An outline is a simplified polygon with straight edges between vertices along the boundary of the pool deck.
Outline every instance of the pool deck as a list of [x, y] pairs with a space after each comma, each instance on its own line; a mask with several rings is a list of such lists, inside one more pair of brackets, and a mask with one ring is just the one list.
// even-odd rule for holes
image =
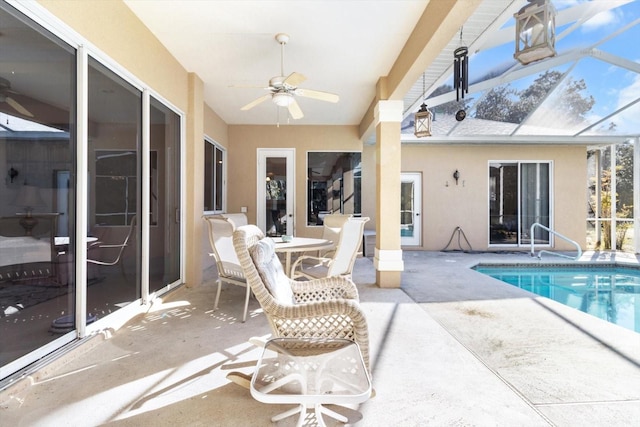
[[[476, 253], [403, 251], [405, 265], [401, 289], [382, 289], [375, 285], [375, 272], [370, 258], [358, 258], [353, 274], [369, 324], [372, 372], [376, 396], [360, 406], [361, 418], [354, 411], [345, 411], [352, 425], [371, 426], [637, 426], [640, 419], [640, 334], [625, 329], [473, 271], [469, 268], [479, 263], [572, 263], [565, 259], [545, 255], [541, 261], [524, 253]], [[230, 368], [250, 372], [260, 350], [247, 342], [250, 337], [268, 335], [269, 327], [255, 299], [250, 301], [248, 322], [239, 323], [243, 290], [236, 287], [224, 287], [219, 311], [211, 311], [216, 289], [210, 281], [199, 287], [177, 289], [113, 334], [97, 337], [0, 394], [0, 419], [3, 425], [21, 426], [88, 425], [132, 426], [293, 426], [296, 420], [289, 418], [274, 424], [269, 418], [289, 407], [263, 404], [252, 399], [247, 390], [225, 379]], [[638, 257], [627, 254], [584, 253], [581, 262], [640, 264]]]

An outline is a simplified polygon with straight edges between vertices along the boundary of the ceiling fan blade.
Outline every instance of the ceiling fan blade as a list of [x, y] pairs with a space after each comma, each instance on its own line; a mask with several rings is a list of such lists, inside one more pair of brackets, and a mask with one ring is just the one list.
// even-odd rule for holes
[[331, 93], [313, 90], [307, 89], [296, 89], [295, 94], [299, 96], [330, 102], [335, 103], [339, 102], [339, 96]]
[[12, 98], [7, 96], [5, 100], [7, 104], [8, 104], [19, 113], [25, 116], [30, 117], [34, 117], [34, 115], [28, 110], [15, 100]]
[[230, 85], [227, 87], [232, 88], [241, 88], [258, 89], [262, 89], [269, 90], [270, 88], [262, 86], [252, 85]]
[[292, 118], [296, 120], [301, 118], [305, 116], [304, 115], [298, 104], [295, 100], [296, 99], [292, 99], [292, 101], [288, 106], [288, 111]]
[[270, 98], [271, 98], [272, 94], [267, 94], [260, 97], [246, 105], [241, 108], [242, 111], [246, 111], [254, 107]]
[[305, 76], [299, 73], [295, 72], [294, 72], [287, 76], [283, 82], [283, 86], [284, 86], [291, 89], [291, 88], [295, 88], [300, 85], [300, 84], [306, 80]]

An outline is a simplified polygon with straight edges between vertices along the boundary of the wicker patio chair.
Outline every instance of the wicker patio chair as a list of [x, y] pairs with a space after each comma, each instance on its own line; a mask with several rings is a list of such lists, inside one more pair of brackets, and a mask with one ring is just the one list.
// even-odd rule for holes
[[333, 277], [307, 281], [296, 281], [287, 277], [275, 252], [275, 244], [273, 240], [265, 237], [262, 231], [253, 224], [237, 228], [233, 235], [233, 243], [247, 281], [260, 304], [267, 318], [275, 337], [308, 338], [346, 338], [358, 344], [366, 366], [369, 371], [369, 348], [368, 329], [365, 316], [359, 304], [357, 288], [351, 280], [343, 277]]

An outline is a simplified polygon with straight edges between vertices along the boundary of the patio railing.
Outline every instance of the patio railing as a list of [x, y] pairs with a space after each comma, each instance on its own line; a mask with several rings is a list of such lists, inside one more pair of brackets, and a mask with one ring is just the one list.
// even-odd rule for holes
[[533, 223], [530, 228], [531, 253], [530, 251], [531, 257], [535, 256], [535, 243], [534, 234], [535, 228], [540, 228], [545, 230], [551, 234], [560, 238], [574, 245], [577, 249], [577, 253], [575, 257], [570, 256], [565, 254], [554, 252], [546, 250], [540, 250], [537, 255], [538, 259], [541, 259], [542, 254], [546, 253], [557, 256], [578, 260], [582, 254], [582, 250], [579, 244], [571, 239], [539, 223]]

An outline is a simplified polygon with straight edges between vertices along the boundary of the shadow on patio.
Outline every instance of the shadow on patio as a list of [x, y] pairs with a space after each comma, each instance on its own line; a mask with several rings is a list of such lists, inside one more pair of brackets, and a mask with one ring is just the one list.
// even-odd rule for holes
[[[640, 417], [640, 340], [636, 334], [574, 310], [510, 287], [466, 268], [485, 258], [498, 255], [431, 252], [404, 252], [405, 264], [402, 289], [381, 289], [374, 285], [375, 275], [371, 259], [359, 258], [353, 273], [369, 323], [375, 397], [360, 406], [362, 420], [352, 411], [345, 412], [353, 423], [366, 426], [531, 425], [624, 425]], [[247, 323], [241, 323], [243, 288], [224, 286], [218, 311], [212, 311], [216, 288], [212, 279], [198, 288], [179, 288], [154, 305], [147, 313], [138, 316], [108, 339], [95, 338], [25, 382], [0, 394], [0, 417], [5, 425], [82, 425], [155, 426], [164, 425], [205, 426], [271, 426], [270, 418], [289, 407], [256, 402], [247, 390], [225, 379], [230, 369], [249, 372], [260, 351], [247, 341], [254, 336], [266, 336], [270, 330], [255, 299], [250, 301]], [[295, 417], [276, 423], [282, 426], [295, 425]]]

